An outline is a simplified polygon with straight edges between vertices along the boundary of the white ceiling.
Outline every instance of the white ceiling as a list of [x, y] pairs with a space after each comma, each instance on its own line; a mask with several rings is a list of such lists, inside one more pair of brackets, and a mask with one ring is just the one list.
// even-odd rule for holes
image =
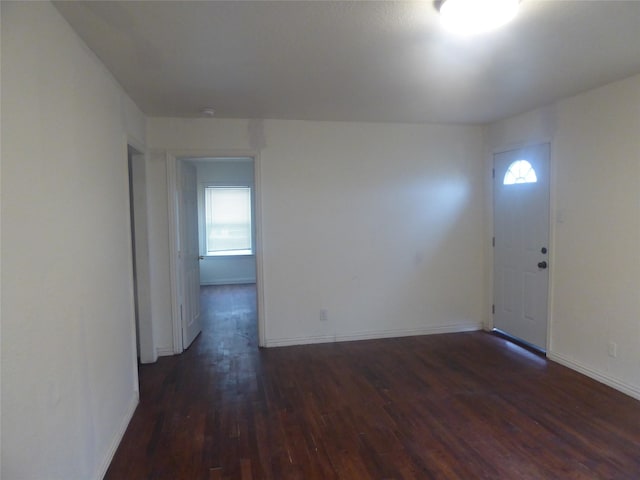
[[432, 0], [412, 1], [235, 1], [122, 1], [56, 2], [56, 7], [104, 63], [147, 116], [195, 117], [203, 107], [215, 107], [217, 117], [401, 122], [482, 123], [500, 119], [633, 74], [640, 73], [640, 1], [551, 1], [523, 0], [517, 20], [497, 32], [469, 38], [456, 37], [441, 29]]

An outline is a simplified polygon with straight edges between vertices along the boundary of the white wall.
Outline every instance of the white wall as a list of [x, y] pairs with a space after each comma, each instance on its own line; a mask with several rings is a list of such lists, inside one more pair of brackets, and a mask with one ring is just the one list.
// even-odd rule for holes
[[[640, 75], [557, 102], [557, 104], [497, 123], [489, 127], [487, 139], [491, 149], [545, 139], [552, 139], [552, 233], [550, 267], [551, 280], [549, 357], [640, 398], [640, 297], [637, 292], [640, 281], [640, 117]], [[617, 358], [608, 355], [609, 341], [617, 343]]]
[[138, 401], [133, 312], [131, 242], [129, 219], [126, 143], [130, 139], [144, 146], [145, 120], [96, 57], [81, 42], [51, 4], [42, 2], [2, 3], [2, 295], [2, 479], [94, 480], [102, 476]]
[[[200, 263], [200, 285], [218, 285], [256, 283], [256, 272], [255, 255], [215, 256], [206, 256], [205, 232], [204, 189], [208, 186], [244, 186], [251, 187], [254, 192], [254, 174], [253, 159], [241, 159], [199, 161], [194, 163], [197, 169], [198, 195], [198, 207], [200, 255], [205, 257]], [[252, 242], [255, 248], [255, 227], [252, 234]], [[252, 220], [255, 226], [255, 215]]]
[[[263, 268], [267, 345], [276, 345], [461, 330], [479, 328], [482, 313], [483, 237], [482, 131], [481, 127], [288, 121], [196, 120], [153, 118], [148, 121], [148, 142], [154, 149], [176, 151], [190, 150], [228, 152], [253, 150], [259, 153], [258, 171], [261, 179]], [[164, 174], [154, 186], [159, 199], [166, 190]], [[328, 321], [320, 322], [320, 309], [327, 309]], [[168, 256], [159, 253], [157, 261]]]

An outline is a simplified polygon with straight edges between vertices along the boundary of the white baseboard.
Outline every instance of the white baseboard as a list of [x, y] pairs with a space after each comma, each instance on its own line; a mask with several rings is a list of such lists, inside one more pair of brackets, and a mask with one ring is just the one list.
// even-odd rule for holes
[[640, 400], [640, 389], [637, 387], [609, 376], [593, 369], [562, 355], [550, 352], [547, 352], [547, 358], [574, 370], [617, 390], [638, 400]]
[[175, 354], [175, 353], [172, 347], [157, 347], [156, 351], [158, 356], [171, 356]]
[[101, 480], [104, 478], [118, 447], [120, 444], [128, 426], [139, 403], [139, 392], [136, 391], [122, 421], [120, 426], [113, 439], [102, 463], [94, 477], [97, 480]]
[[416, 329], [391, 330], [362, 332], [349, 334], [333, 335], [271, 339], [266, 340], [266, 347], [276, 347], [311, 344], [338, 342], [390, 338], [410, 336], [428, 335], [446, 333], [455, 333], [482, 330], [482, 323], [463, 323], [457, 324], [438, 326], [432, 326]]

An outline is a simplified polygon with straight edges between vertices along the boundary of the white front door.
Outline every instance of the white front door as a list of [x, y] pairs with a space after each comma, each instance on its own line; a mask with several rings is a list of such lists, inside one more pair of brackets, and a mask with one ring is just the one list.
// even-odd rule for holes
[[494, 157], [494, 328], [546, 351], [547, 341], [547, 309], [549, 274], [549, 167], [550, 148], [548, 143], [495, 154]]
[[179, 161], [180, 207], [179, 219], [180, 229], [180, 258], [182, 283], [181, 308], [183, 349], [187, 348], [201, 331], [200, 310], [200, 287], [199, 254], [197, 203], [197, 172], [195, 166], [183, 161]]

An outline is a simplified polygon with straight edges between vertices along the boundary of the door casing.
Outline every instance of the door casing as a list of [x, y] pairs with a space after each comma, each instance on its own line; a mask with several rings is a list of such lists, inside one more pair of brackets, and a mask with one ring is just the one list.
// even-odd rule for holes
[[178, 255], [179, 241], [179, 220], [180, 216], [179, 186], [178, 163], [187, 159], [226, 158], [252, 158], [254, 167], [255, 231], [256, 290], [257, 296], [258, 343], [260, 347], [266, 346], [266, 323], [264, 303], [263, 268], [262, 232], [260, 158], [259, 153], [255, 151], [180, 150], [180, 151], [166, 151], [167, 187], [170, 259], [173, 349], [174, 354], [183, 353], [182, 324], [180, 313], [180, 293], [183, 289]]

